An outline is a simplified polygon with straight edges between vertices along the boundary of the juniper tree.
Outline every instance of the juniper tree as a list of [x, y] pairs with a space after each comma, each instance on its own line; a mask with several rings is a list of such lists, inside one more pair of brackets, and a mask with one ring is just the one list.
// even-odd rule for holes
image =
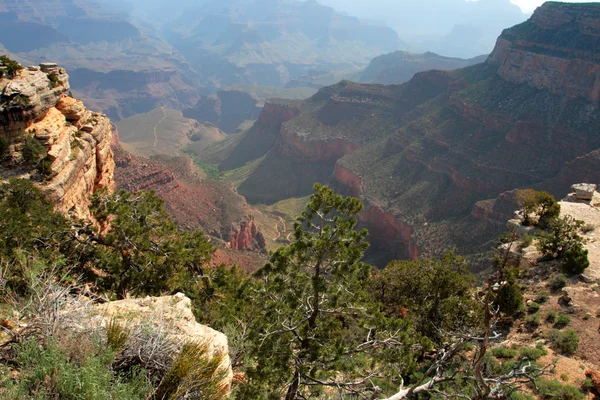
[[363, 207], [358, 199], [337, 195], [328, 187], [315, 184], [315, 191], [306, 209], [295, 224], [295, 241], [272, 254], [270, 262], [256, 273], [264, 282], [257, 299], [264, 308], [256, 338], [256, 365], [247, 372], [250, 382], [247, 394], [260, 399], [258, 393], [262, 390], [267, 398], [284, 398], [288, 400], [321, 396], [326, 390], [358, 394], [375, 391], [374, 383], [385, 374], [387, 366], [394, 365], [397, 371], [408, 369], [411, 340], [407, 321], [383, 317], [376, 302], [370, 300], [366, 290], [372, 267], [361, 261], [367, 247], [366, 230], [356, 230], [357, 217]]

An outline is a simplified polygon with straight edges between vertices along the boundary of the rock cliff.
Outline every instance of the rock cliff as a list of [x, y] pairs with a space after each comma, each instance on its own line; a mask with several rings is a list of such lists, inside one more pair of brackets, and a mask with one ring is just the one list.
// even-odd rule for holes
[[55, 203], [58, 210], [86, 218], [88, 213], [89, 197], [94, 191], [102, 188], [113, 189], [114, 156], [111, 149], [112, 129], [110, 120], [104, 115], [91, 112], [79, 101], [64, 94], [69, 88], [68, 76], [65, 70], [50, 64], [50, 67], [31, 67], [21, 70], [13, 79], [0, 79], [0, 135], [7, 145], [7, 151], [2, 156], [0, 175], [4, 180], [10, 177], [28, 178], [36, 181]]
[[488, 59], [488, 63], [499, 66], [498, 75], [508, 82], [520, 84], [524, 83], [539, 89], [547, 89], [556, 94], [584, 98], [591, 101], [598, 101], [600, 94], [600, 56], [597, 51], [599, 47], [597, 38], [600, 34], [600, 9], [594, 5], [576, 5], [547, 2], [536, 10], [531, 19], [510, 29], [505, 30], [499, 38], [495, 49]]
[[246, 250], [264, 252], [266, 251], [266, 241], [264, 235], [259, 229], [254, 218], [250, 217], [248, 221], [243, 221], [239, 224], [239, 228], [235, 226], [232, 227], [232, 231], [228, 245], [231, 249], [240, 251], [241, 250]]

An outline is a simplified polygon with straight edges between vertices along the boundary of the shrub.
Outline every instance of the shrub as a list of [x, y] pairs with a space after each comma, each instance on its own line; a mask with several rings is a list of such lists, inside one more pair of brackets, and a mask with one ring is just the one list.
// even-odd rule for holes
[[517, 391], [513, 391], [508, 398], [510, 400], [535, 400], [535, 398], [531, 395], [527, 393]]
[[551, 280], [549, 281], [549, 285], [552, 290], [554, 291], [558, 291], [565, 287], [567, 285], [568, 281], [567, 277], [563, 274], [559, 274]]
[[540, 308], [540, 304], [536, 303], [538, 302], [529, 302], [527, 306], [528, 310], [528, 313], [533, 314], [538, 312]]
[[564, 385], [557, 380], [546, 380], [540, 379], [537, 383], [538, 388], [541, 399], [548, 400], [585, 400], [585, 395], [575, 387], [571, 385]]
[[549, 311], [546, 315], [546, 321], [550, 323], [554, 323], [556, 321], [557, 317], [557, 313], [553, 311]]
[[588, 251], [584, 249], [580, 242], [572, 247], [564, 253], [563, 258], [562, 264], [563, 272], [570, 275], [575, 275], [583, 273], [589, 266]]
[[539, 326], [541, 321], [541, 317], [539, 312], [536, 312], [535, 314], [528, 316], [525, 320], [527, 327], [531, 329], [535, 329]]
[[533, 236], [528, 234], [525, 234], [522, 238], [522, 248], [526, 248], [530, 246], [533, 242]]
[[506, 359], [515, 357], [518, 353], [516, 350], [507, 348], [505, 347], [497, 347], [492, 349], [492, 355], [497, 358], [501, 358]]
[[47, 76], [50, 81], [51, 87], [54, 88], [63, 85], [63, 82], [59, 79], [57, 74], [55, 73], [49, 73]]
[[578, 233], [584, 223], [569, 216], [564, 217], [552, 219], [548, 224], [549, 232], [543, 232], [538, 234], [538, 247], [545, 257], [552, 258], [562, 258], [566, 252], [581, 244], [583, 240]]
[[523, 307], [523, 294], [521, 290], [518, 285], [513, 283], [514, 284], [506, 284], [501, 287], [498, 292], [496, 298], [496, 303], [499, 308], [501, 312], [509, 316], [513, 316], [519, 312]]
[[2, 395], [4, 399], [40, 398], [89, 399], [145, 399], [152, 389], [141, 370], [132, 371], [129, 377], [115, 375], [110, 367], [114, 354], [111, 350], [103, 349], [99, 347], [79, 363], [72, 360], [65, 352], [59, 343], [51, 339], [48, 344], [44, 345], [36, 339], [29, 339], [15, 347], [16, 356], [14, 361], [19, 371], [18, 379], [8, 381]]
[[562, 313], [561, 313], [556, 320], [555, 327], [556, 328], [561, 329], [567, 326], [569, 323], [571, 319], [569, 315]]
[[525, 347], [519, 350], [519, 357], [522, 358], [526, 358], [529, 360], [535, 361], [544, 356], [547, 355], [547, 351], [542, 347], [534, 347], [536, 348], [529, 347]]
[[0, 65], [2, 65], [6, 67], [6, 71], [7, 75], [9, 78], [14, 76], [19, 70], [23, 69], [23, 68], [18, 62], [13, 60], [9, 58], [5, 55], [1, 55], [3, 56], [0, 56]]
[[30, 165], [38, 165], [41, 160], [47, 156], [47, 150], [45, 146], [38, 140], [34, 137], [30, 136], [23, 141], [21, 149], [22, 155], [25, 162]]
[[209, 355], [208, 344], [190, 343], [186, 343], [156, 390], [155, 398], [162, 399], [199, 398], [205, 400], [220, 400], [224, 398], [223, 393], [225, 389], [223, 385], [227, 371], [220, 366], [223, 360], [223, 356], [217, 354]]
[[562, 332], [555, 331], [551, 333], [554, 338], [554, 348], [559, 352], [564, 355], [570, 355], [574, 354], [577, 350], [579, 342], [579, 338], [575, 330], [570, 329]]
[[[527, 225], [531, 225], [531, 224], [544, 226], [553, 219], [559, 216], [560, 212], [560, 206], [556, 201], [553, 195], [547, 192], [528, 189], [529, 190], [522, 190], [517, 193], [518, 199], [525, 213], [524, 224]], [[532, 219], [532, 215], [535, 217]]]
[[121, 326], [117, 320], [113, 317], [106, 325], [106, 330], [107, 342], [108, 346], [117, 352], [121, 350], [127, 341], [129, 337], [129, 333]]
[[539, 293], [538, 293], [535, 298], [535, 302], [541, 304], [545, 303], [548, 299], [550, 295], [547, 291], [543, 291]]

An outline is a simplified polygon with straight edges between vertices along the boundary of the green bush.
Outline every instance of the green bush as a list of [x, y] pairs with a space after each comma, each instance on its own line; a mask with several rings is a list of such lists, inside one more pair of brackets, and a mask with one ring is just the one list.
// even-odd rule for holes
[[537, 191], [530, 189], [518, 191], [517, 195], [518, 199], [525, 213], [524, 225], [539, 225], [543, 227], [547, 225], [549, 221], [559, 216], [560, 212], [560, 206], [556, 201], [553, 195], [547, 192], [541, 191]]
[[549, 232], [542, 232], [538, 234], [538, 241], [537, 245], [539, 249], [546, 258], [561, 258], [572, 249], [576, 249], [581, 245], [583, 238], [579, 236], [579, 232], [584, 222], [575, 219], [568, 215], [561, 218], [553, 218], [548, 224]]
[[563, 288], [568, 284], [568, 280], [566, 276], [564, 274], [560, 274], [550, 280], [549, 282], [549, 286], [554, 292], [559, 291]]
[[9, 78], [13, 77], [18, 71], [23, 69], [23, 67], [17, 62], [9, 58], [5, 55], [1, 55], [3, 56], [0, 56], [0, 65], [2, 65], [6, 68], [6, 72]]
[[577, 388], [571, 385], [563, 385], [559, 380], [548, 380], [541, 379], [537, 381], [540, 398], [546, 400], [585, 400], [585, 395]]
[[577, 350], [579, 343], [579, 338], [575, 330], [569, 329], [571, 330], [559, 331], [555, 330], [551, 331], [550, 335], [554, 342], [553, 347], [560, 353], [564, 355], [570, 355], [574, 354]]
[[570, 275], [575, 275], [583, 273], [589, 266], [588, 251], [584, 249], [582, 244], [578, 243], [565, 252], [563, 256], [562, 264], [563, 272]]
[[510, 284], [510, 283], [502, 286], [498, 291], [496, 298], [496, 303], [500, 311], [505, 314], [509, 316], [513, 316], [522, 310], [523, 306], [523, 295], [522, 291], [517, 284], [514, 283]]
[[224, 380], [227, 374], [227, 370], [221, 367], [223, 356], [215, 355], [210, 355], [207, 344], [190, 343], [186, 343], [157, 388], [155, 395], [155, 399], [173, 399], [196, 398], [206, 400], [219, 400], [223, 399], [224, 385]]
[[533, 242], [533, 236], [528, 234], [525, 234], [522, 238], [521, 240], [523, 249], [529, 247]]
[[28, 339], [15, 348], [15, 364], [19, 373], [17, 379], [8, 379], [0, 383], [0, 387], [4, 387], [1, 398], [12, 400], [28, 398], [45, 399], [84, 399], [94, 400], [117, 399], [127, 400], [132, 399], [146, 399], [152, 388], [150, 384], [145, 378], [143, 370], [135, 370], [128, 376], [120, 376], [112, 371], [111, 366], [114, 356], [114, 351], [97, 346], [81, 360], [73, 359], [58, 341], [51, 339], [46, 346], [35, 339]]
[[29, 165], [37, 166], [41, 160], [43, 160], [47, 155], [47, 148], [39, 140], [31, 136], [25, 138], [22, 144], [21, 150], [24, 161]]
[[557, 313], [554, 311], [549, 311], [546, 315], [546, 321], [550, 323], [554, 323], [556, 321], [557, 317]]
[[516, 350], [507, 348], [505, 347], [497, 347], [492, 349], [492, 355], [497, 358], [507, 359], [510, 358], [514, 358], [518, 353]]
[[546, 291], [541, 291], [543, 292], [538, 293], [535, 298], [535, 302], [542, 304], [546, 302], [549, 298], [550, 294]]
[[63, 85], [63, 82], [59, 79], [57, 74], [55, 73], [51, 73], [47, 75], [47, 76], [50, 81], [51, 87], [54, 88]]
[[531, 348], [533, 347], [525, 347], [520, 349], [519, 353], [519, 357], [522, 358], [526, 358], [529, 360], [535, 361], [544, 356], [547, 355], [547, 351], [542, 347], [538, 348], [538, 347]]
[[560, 329], [561, 329], [567, 326], [570, 322], [571, 318], [569, 315], [562, 313], [561, 313], [556, 320], [555, 327], [555, 328]]
[[539, 312], [536, 312], [536, 313], [527, 317], [526, 316], [525, 322], [528, 328], [532, 329], [536, 329], [540, 325], [541, 321], [541, 317]]
[[535, 398], [531, 395], [527, 393], [517, 391], [513, 391], [508, 398], [510, 400], [535, 400]]
[[527, 309], [528, 313], [532, 314], [537, 313], [540, 309], [540, 304], [539, 304], [536, 302], [529, 302], [527, 306]]

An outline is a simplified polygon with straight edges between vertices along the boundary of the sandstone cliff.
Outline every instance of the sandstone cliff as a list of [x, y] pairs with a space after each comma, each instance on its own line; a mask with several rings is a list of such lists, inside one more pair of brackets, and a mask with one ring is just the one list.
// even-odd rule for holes
[[[103, 188], [112, 189], [114, 185], [113, 181], [114, 163], [111, 149], [112, 127], [109, 119], [104, 115], [91, 112], [79, 101], [63, 94], [69, 89], [68, 76], [64, 69], [50, 65], [43, 70], [39, 67], [30, 67], [21, 71], [12, 79], [0, 79], [0, 135], [8, 146], [7, 152], [2, 155], [2, 164], [0, 168], [0, 175], [4, 180], [10, 177], [27, 178], [36, 181], [55, 203], [58, 210], [80, 217], [86, 217], [88, 213], [89, 197], [94, 191]], [[32, 143], [39, 148], [40, 158], [30, 162], [24, 156], [24, 149]]]

